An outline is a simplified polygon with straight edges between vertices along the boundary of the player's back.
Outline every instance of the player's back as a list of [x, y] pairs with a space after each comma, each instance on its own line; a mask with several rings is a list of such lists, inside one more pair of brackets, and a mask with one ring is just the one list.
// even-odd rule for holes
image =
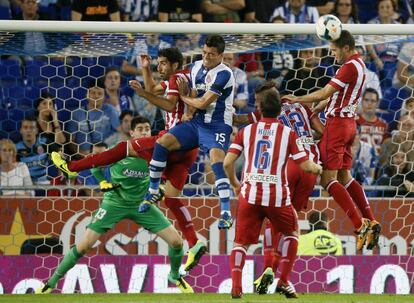
[[297, 141], [297, 137], [291, 129], [272, 118], [263, 118], [257, 123], [250, 124], [240, 131], [230, 149], [234, 149], [243, 150], [245, 161], [241, 193], [249, 203], [267, 206], [274, 206], [278, 207], [291, 204], [287, 178], [287, 165], [288, 159], [291, 154], [294, 159], [307, 158], [306, 153]]
[[203, 96], [207, 91], [211, 91], [218, 95], [218, 99], [212, 103], [204, 110], [197, 110], [197, 116], [205, 123], [224, 123], [231, 126], [232, 124], [234, 91], [235, 81], [233, 73], [229, 67], [222, 63], [209, 70], [204, 67], [201, 60], [194, 63], [191, 68], [191, 87], [196, 89], [197, 93], [197, 97]]
[[178, 84], [177, 86], [176, 80], [180, 77], [185, 78], [190, 82], [190, 70], [181, 70], [176, 72], [170, 76], [168, 81], [162, 81], [161, 86], [165, 89], [164, 96], [166, 97], [171, 96], [175, 96], [179, 98], [176, 104], [174, 109], [170, 112], [166, 112], [166, 123], [165, 128], [167, 131], [173, 127], [177, 124], [181, 122], [184, 113], [186, 109], [186, 105], [179, 97]]
[[325, 113], [327, 118], [332, 117], [353, 118], [361, 98], [362, 90], [365, 82], [366, 74], [366, 67], [358, 53], [348, 58], [344, 64], [338, 69], [334, 78], [332, 78], [329, 84], [338, 90], [330, 97]]

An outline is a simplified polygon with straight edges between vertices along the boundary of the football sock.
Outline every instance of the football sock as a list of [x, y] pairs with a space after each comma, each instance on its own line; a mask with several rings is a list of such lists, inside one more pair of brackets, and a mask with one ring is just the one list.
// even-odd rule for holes
[[326, 189], [329, 193], [340, 206], [351, 220], [353, 224], [355, 229], [358, 229], [362, 223], [362, 219], [351, 197], [345, 187], [340, 184], [337, 180], [332, 180], [326, 187]]
[[355, 179], [351, 179], [345, 186], [346, 189], [362, 214], [363, 217], [368, 219], [372, 221], [375, 220], [374, 216], [369, 203], [367, 199], [364, 191], [362, 187]]
[[78, 172], [95, 167], [106, 166], [121, 160], [127, 157], [127, 141], [118, 143], [115, 147], [98, 154], [92, 154], [80, 160], [68, 162], [68, 169], [74, 172]]
[[178, 248], [169, 247], [168, 253], [170, 262], [171, 271], [171, 275], [174, 279], [178, 279], [180, 276], [179, 272], [179, 268], [180, 268], [184, 252], [182, 247]]
[[276, 248], [276, 253], [275, 251], [274, 256], [272, 262], [272, 268], [275, 275], [278, 269], [282, 253], [282, 250], [284, 239], [283, 235], [280, 231], [273, 236], [274, 239], [273, 242]]
[[171, 197], [165, 197], [165, 203], [167, 207], [171, 210], [178, 222], [180, 229], [188, 243], [189, 247], [193, 247], [197, 242], [197, 237], [195, 231], [194, 226], [191, 219], [191, 216], [187, 208], [183, 204], [179, 198]]
[[274, 259], [274, 253], [273, 236], [272, 232], [271, 223], [267, 221], [265, 230], [264, 231], [263, 245], [264, 251], [264, 266], [263, 270], [264, 270], [269, 267], [272, 267], [273, 257]]
[[167, 159], [169, 153], [168, 149], [167, 149], [158, 143], [156, 143], [154, 149], [152, 158], [149, 169], [150, 169], [150, 179], [149, 192], [152, 193], [157, 193], [159, 188], [160, 181], [164, 168], [166, 167]]
[[212, 169], [215, 175], [215, 185], [219, 195], [220, 202], [221, 208], [221, 212], [230, 212], [230, 183], [224, 171], [223, 164], [223, 162], [217, 162], [213, 164], [212, 165]]
[[241, 289], [242, 287], [242, 274], [243, 268], [245, 264], [246, 254], [246, 250], [242, 247], [234, 247], [231, 253], [230, 260], [230, 261], [232, 284], [232, 288], [235, 289]]
[[74, 246], [65, 256], [47, 283], [51, 288], [55, 288], [57, 283], [59, 280], [61, 278], [74, 266], [83, 255], [78, 252], [76, 246]]
[[298, 243], [298, 238], [294, 236], [285, 236], [283, 241], [282, 254], [282, 258], [280, 262], [281, 272], [280, 277], [280, 281], [284, 283], [285, 284], [287, 284], [289, 277], [294, 265], [297, 253]]

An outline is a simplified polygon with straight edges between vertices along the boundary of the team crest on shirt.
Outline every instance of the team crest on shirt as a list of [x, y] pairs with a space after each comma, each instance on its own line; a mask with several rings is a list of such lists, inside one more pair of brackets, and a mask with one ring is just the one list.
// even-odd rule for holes
[[209, 76], [208, 74], [205, 80], [206, 84], [210, 83], [212, 81], [210, 73]]

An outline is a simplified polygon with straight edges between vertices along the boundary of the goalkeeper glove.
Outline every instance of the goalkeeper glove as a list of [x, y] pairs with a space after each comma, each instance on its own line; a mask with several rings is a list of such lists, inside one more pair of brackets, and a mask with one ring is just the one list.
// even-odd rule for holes
[[106, 192], [111, 191], [121, 186], [118, 184], [111, 183], [106, 181], [107, 180], [104, 180], [99, 183], [100, 187], [100, 189], [102, 192]]
[[161, 185], [157, 194], [152, 194], [148, 192], [147, 193], [144, 200], [140, 205], [138, 211], [140, 213], [144, 213], [148, 211], [150, 209], [151, 205], [159, 202], [163, 200], [165, 192], [164, 188]]

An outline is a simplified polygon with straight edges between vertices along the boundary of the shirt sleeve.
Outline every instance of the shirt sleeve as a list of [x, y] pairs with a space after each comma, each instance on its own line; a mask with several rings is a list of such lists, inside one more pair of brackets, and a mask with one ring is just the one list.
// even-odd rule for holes
[[239, 155], [241, 154], [244, 148], [243, 141], [244, 141], [243, 139], [244, 129], [240, 129], [231, 145], [230, 146], [228, 150], [228, 152], [235, 153], [233, 154]]
[[177, 75], [175, 75], [169, 78], [168, 90], [166, 92], [168, 97], [169, 96], [179, 96], [179, 94], [178, 87], [176, 82], [177, 78]]
[[227, 70], [223, 70], [223, 71], [218, 72], [214, 81], [209, 90], [216, 94], [220, 96], [223, 94], [224, 90], [225, 87], [230, 79], [231, 75], [231, 72]]
[[291, 130], [289, 136], [289, 145], [288, 149], [290, 154], [292, 155], [292, 159], [294, 160], [296, 164], [299, 164], [309, 159], [307, 154], [302, 144], [296, 134], [293, 130]]
[[248, 98], [248, 85], [247, 78], [246, 74], [243, 74], [239, 77], [241, 77], [239, 85], [237, 89], [236, 95], [236, 99], [247, 100]]
[[345, 64], [341, 67], [340, 68], [334, 78], [333, 77], [329, 83], [329, 84], [339, 90], [343, 88], [348, 84], [356, 80], [357, 75], [358, 77], [358, 72], [353, 64], [346, 63], [348, 64]]

